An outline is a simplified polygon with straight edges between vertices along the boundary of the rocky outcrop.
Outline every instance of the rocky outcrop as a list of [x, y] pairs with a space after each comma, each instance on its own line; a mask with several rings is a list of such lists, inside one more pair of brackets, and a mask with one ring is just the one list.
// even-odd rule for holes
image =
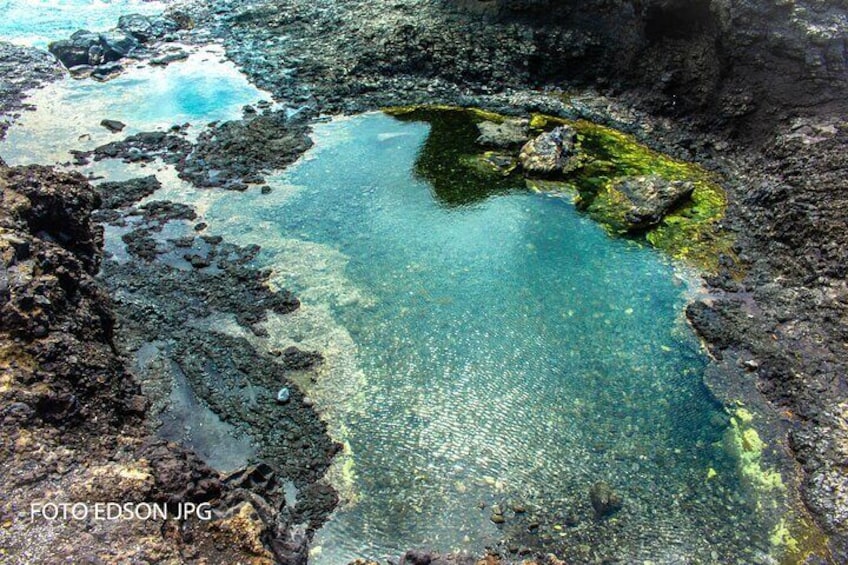
[[480, 134], [477, 139], [477, 143], [486, 147], [505, 149], [522, 145], [528, 140], [529, 134], [529, 123], [527, 120], [515, 119], [508, 119], [498, 123], [487, 121], [483, 121], [477, 125]]
[[70, 39], [51, 42], [48, 47], [49, 51], [68, 69], [82, 65], [95, 66], [116, 61], [130, 54], [138, 45], [138, 41], [133, 37], [120, 31], [116, 31], [101, 33], [92, 33], [85, 30], [80, 30], [71, 35]]
[[624, 178], [613, 183], [607, 190], [619, 196], [618, 201], [623, 210], [623, 217], [629, 231], [635, 231], [644, 230], [659, 224], [668, 213], [688, 199], [694, 190], [694, 184], [690, 181], [671, 181], [655, 175]]
[[525, 173], [546, 176], [570, 172], [576, 166], [577, 134], [575, 130], [568, 126], [560, 126], [548, 132], [543, 132], [523, 146], [519, 155], [519, 160]]
[[[10, 116], [24, 108], [23, 100], [25, 91], [50, 81], [56, 80], [63, 76], [62, 68], [52, 56], [37, 49], [14, 45], [0, 41], [0, 114]], [[4, 137], [9, 124], [9, 120], [0, 120], [0, 138]]]
[[151, 59], [151, 64], [163, 65], [188, 57], [185, 53], [173, 53], [155, 57], [156, 41], [177, 39], [175, 32], [192, 26], [191, 19], [182, 12], [172, 11], [167, 15], [152, 18], [137, 14], [125, 15], [119, 19], [117, 29], [100, 33], [94, 33], [87, 30], [78, 30], [66, 39], [51, 42], [48, 46], [50, 53], [77, 77], [89, 76], [98, 80], [107, 80], [121, 73], [125, 68], [118, 62], [127, 57], [146, 57]]
[[[0, 382], [0, 488], [6, 493], [0, 506], [4, 526], [0, 531], [0, 540], [6, 556], [16, 556], [20, 562], [50, 562], [57, 556], [72, 561], [183, 561], [188, 554], [191, 560], [216, 562], [305, 563], [305, 537], [289, 527], [288, 517], [312, 516], [309, 505], [287, 511], [275, 470], [268, 466], [222, 477], [186, 448], [149, 436], [143, 423], [149, 403], [116, 351], [113, 339], [115, 324], [111, 301], [94, 276], [101, 263], [102, 230], [89, 219], [101, 201], [82, 176], [56, 173], [46, 167], [0, 168], [0, 296], [0, 364], [3, 373]], [[214, 511], [209, 521], [195, 514], [185, 520], [95, 520], [92, 505], [106, 502], [169, 504], [210, 502]], [[85, 503], [92, 514], [83, 519], [39, 519], [37, 528], [30, 519], [30, 503]], [[302, 364], [301, 357], [290, 353], [293, 362]]]

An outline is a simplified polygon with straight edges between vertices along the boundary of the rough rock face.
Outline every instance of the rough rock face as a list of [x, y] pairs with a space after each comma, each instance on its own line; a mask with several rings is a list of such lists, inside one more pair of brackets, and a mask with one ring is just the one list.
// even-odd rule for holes
[[519, 160], [524, 170], [529, 174], [548, 175], [567, 172], [573, 166], [577, 141], [577, 134], [575, 130], [567, 126], [560, 126], [549, 132], [544, 132], [528, 142], [523, 146], [519, 155]]
[[[100, 198], [81, 176], [56, 173], [46, 167], [33, 167], [0, 169], [0, 294], [3, 298], [0, 313], [0, 488], [5, 493], [0, 508], [4, 526], [0, 531], [0, 556], [30, 563], [106, 561], [181, 562], [188, 554], [192, 560], [216, 562], [301, 563], [306, 559], [303, 539], [287, 534], [288, 523], [276, 516], [285, 505], [282, 492], [268, 469], [262, 482], [222, 478], [195, 455], [174, 444], [148, 436], [141, 425], [148, 402], [115, 350], [112, 338], [115, 323], [109, 299], [94, 277], [100, 263], [101, 230], [91, 222], [90, 215]], [[160, 503], [211, 502], [217, 518], [207, 522], [194, 517], [181, 524], [172, 520], [42, 520], [33, 528], [30, 517], [30, 503], [94, 503], [111, 501]]]
[[138, 46], [138, 41], [131, 36], [119, 31], [115, 31], [98, 34], [80, 30], [71, 35], [70, 39], [51, 42], [47, 48], [65, 67], [70, 68], [83, 65], [95, 66], [116, 61], [126, 56]]
[[105, 182], [97, 185], [96, 189], [101, 198], [101, 208], [112, 209], [124, 207], [136, 202], [144, 197], [148, 196], [160, 188], [161, 184], [153, 174], [148, 176], [137, 178], [119, 182]]
[[477, 125], [480, 135], [477, 139], [477, 143], [486, 147], [503, 148], [508, 148], [522, 145], [528, 140], [529, 132], [527, 120], [506, 120], [501, 123], [486, 121], [482, 122]]
[[645, 229], [658, 224], [666, 214], [686, 200], [692, 193], [694, 189], [693, 183], [685, 181], [668, 181], [656, 175], [626, 178], [615, 183], [610, 189], [622, 195], [625, 200], [624, 204], [627, 208], [624, 214], [624, 218], [628, 225], [628, 229], [632, 231]]
[[313, 144], [308, 135], [309, 127], [303, 120], [287, 117], [283, 111], [269, 112], [250, 116], [243, 120], [235, 120], [213, 125], [201, 133], [196, 144], [189, 143], [178, 126], [170, 132], [144, 132], [98, 147], [90, 152], [75, 152], [77, 162], [84, 163], [90, 158], [97, 159], [119, 158], [127, 162], [152, 162], [156, 157], [176, 166], [181, 178], [203, 188], [222, 188], [230, 190], [245, 190], [248, 184], [264, 183], [263, 175], [275, 169], [280, 169], [293, 162]]

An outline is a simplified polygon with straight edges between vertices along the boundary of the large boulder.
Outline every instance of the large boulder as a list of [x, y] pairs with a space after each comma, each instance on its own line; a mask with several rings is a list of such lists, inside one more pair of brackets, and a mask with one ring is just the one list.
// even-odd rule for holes
[[111, 31], [100, 34], [100, 42], [106, 54], [106, 61], [114, 61], [126, 56], [138, 46], [138, 41], [132, 36], [121, 31]]
[[96, 58], [97, 54], [96, 48], [100, 48], [100, 38], [98, 34], [89, 32], [85, 30], [80, 30], [71, 35], [69, 39], [52, 42], [48, 45], [48, 49], [65, 67], [69, 68], [77, 66], [90, 64], [90, 54], [93, 50]]
[[521, 150], [519, 160], [526, 173], [546, 176], [571, 171], [575, 167], [577, 148], [577, 132], [569, 126], [560, 126], [549, 132], [545, 132], [526, 143]]
[[616, 181], [609, 189], [621, 195], [627, 200], [622, 200], [628, 208], [623, 215], [629, 230], [646, 229], [656, 225], [671, 211], [690, 197], [694, 189], [694, 184], [690, 181], [671, 181], [655, 175], [630, 177]]
[[118, 29], [133, 36], [138, 42], [146, 42], [155, 37], [155, 30], [149, 17], [139, 14], [127, 14], [119, 17], [118, 24]]
[[70, 68], [81, 66], [95, 66], [116, 61], [127, 55], [138, 46], [138, 41], [131, 36], [121, 31], [114, 31], [101, 34], [80, 30], [71, 35], [69, 39], [53, 42], [48, 45], [48, 49], [65, 67]]

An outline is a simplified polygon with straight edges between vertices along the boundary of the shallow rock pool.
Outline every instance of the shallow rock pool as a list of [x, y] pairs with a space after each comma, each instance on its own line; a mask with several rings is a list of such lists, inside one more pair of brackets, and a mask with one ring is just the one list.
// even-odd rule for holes
[[[317, 126], [317, 147], [276, 182], [271, 196], [254, 191], [215, 200], [205, 218], [229, 239], [263, 244], [263, 261], [277, 269], [280, 282], [301, 295], [306, 308], [324, 306], [349, 336], [355, 367], [330, 368], [314, 390], [337, 438], [347, 446], [333, 479], [347, 500], [313, 541], [313, 562], [338, 565], [356, 557], [384, 558], [414, 547], [477, 552], [500, 544], [514, 550], [541, 545], [581, 560], [598, 556], [666, 562], [691, 560], [750, 561], [769, 550], [765, 527], [751, 514], [756, 503], [740, 484], [736, 460], [724, 449], [728, 418], [701, 383], [705, 357], [681, 313], [689, 288], [686, 277], [660, 254], [633, 241], [612, 238], [565, 199], [531, 193], [519, 186], [458, 202], [444, 199], [413, 171], [429, 132], [428, 123], [404, 123], [382, 114], [370, 114]], [[588, 492], [597, 481], [605, 481], [625, 499], [622, 511], [605, 518], [596, 517]], [[315, 293], [310, 284], [314, 278], [339, 291]], [[291, 249], [309, 250], [298, 273]], [[505, 521], [497, 526], [492, 519], [499, 510]]]
[[[488, 547], [518, 553], [527, 548], [553, 551], [571, 561], [768, 563], [779, 513], [770, 516], [742, 473], [727, 410], [715, 402], [701, 380], [706, 358], [681, 313], [691, 288], [690, 277], [661, 254], [636, 241], [613, 238], [564, 198], [531, 193], [520, 183], [498, 182], [495, 190], [470, 193], [460, 174], [435, 188], [419, 170], [431, 125], [375, 113], [316, 125], [316, 146], [296, 165], [271, 180], [272, 193], [195, 191], [164, 167], [155, 171], [166, 187], [152, 197], [194, 204], [212, 232], [236, 243], [258, 243], [264, 248], [257, 261], [274, 269], [276, 283], [296, 292], [304, 304], [299, 313], [269, 321], [270, 341], [320, 350], [327, 360], [318, 383], [303, 383], [345, 449], [329, 477], [345, 500], [312, 542], [311, 559], [316, 564], [337, 565], [359, 557], [383, 559], [416, 547], [479, 554]], [[242, 105], [263, 97], [214, 48], [163, 69], [137, 68], [105, 84], [68, 80], [50, 86], [29, 99], [40, 109], [23, 115], [0, 147], [0, 155], [11, 164], [66, 162], [71, 148], [87, 149], [130, 133], [191, 121], [190, 137], [211, 120], [236, 118]], [[599, 517], [589, 501], [591, 487], [605, 481], [624, 500], [620, 511]], [[155, 172], [115, 162], [100, 162], [83, 169], [115, 180]], [[98, 125], [102, 118], [122, 119], [128, 128], [116, 136]], [[120, 254], [120, 234], [107, 229], [107, 249]], [[1, 37], [16, 33], [0, 27]]]

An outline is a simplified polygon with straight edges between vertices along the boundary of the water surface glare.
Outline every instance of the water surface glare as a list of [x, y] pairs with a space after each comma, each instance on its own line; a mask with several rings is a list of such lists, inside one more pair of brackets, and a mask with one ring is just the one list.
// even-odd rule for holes
[[[313, 541], [313, 563], [338, 565], [356, 557], [385, 558], [415, 547], [480, 550], [505, 538], [528, 544], [528, 535], [590, 554], [604, 540], [604, 555], [669, 562], [695, 558], [708, 560], [714, 550], [728, 563], [768, 547], [739, 484], [734, 462], [720, 447], [726, 419], [701, 382], [705, 358], [681, 314], [688, 285], [662, 255], [629, 241], [613, 239], [564, 200], [518, 190], [462, 207], [442, 207], [427, 184], [413, 176], [413, 163], [429, 131], [425, 123], [402, 123], [379, 113], [319, 125], [316, 149], [280, 179], [300, 189], [281, 198], [249, 194], [217, 199], [206, 216], [227, 237], [261, 242], [271, 250], [276, 239], [295, 238], [339, 250], [349, 261], [343, 275], [371, 300], [335, 305], [334, 314], [354, 339], [364, 380], [328, 375], [332, 420], [353, 456], [345, 474], [352, 482], [351, 502], [341, 507]], [[624, 509], [611, 520], [595, 520], [587, 495], [591, 484], [607, 480], [625, 499]], [[502, 528], [490, 522], [492, 503], [509, 509], [515, 501], [528, 508], [526, 513], [507, 512]], [[281, 273], [288, 268], [269, 251], [264, 258]], [[285, 281], [296, 291], [307, 291], [293, 279]], [[527, 529], [534, 520], [542, 524], [536, 534]], [[570, 515], [577, 526], [561, 526]], [[719, 477], [706, 481], [709, 468]]]
[[150, 16], [161, 12], [168, 6], [168, 1], [134, 0], [0, 0], [0, 12], [3, 16], [0, 20], [0, 37], [13, 43], [45, 48], [49, 42], [66, 38], [79, 29], [86, 29], [90, 31], [105, 31], [115, 27], [121, 14], [138, 13]]

